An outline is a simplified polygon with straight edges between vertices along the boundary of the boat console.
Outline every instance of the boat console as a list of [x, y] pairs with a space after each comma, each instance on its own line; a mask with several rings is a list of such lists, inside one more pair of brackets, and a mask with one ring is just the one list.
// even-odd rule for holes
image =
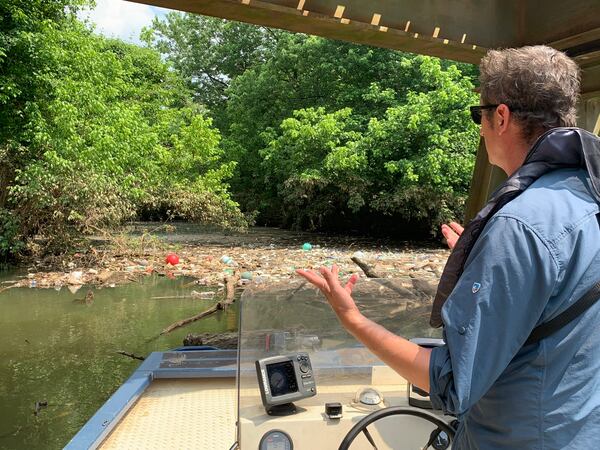
[[[254, 286], [246, 290], [241, 301], [239, 351], [237, 377], [238, 397], [238, 443], [241, 450], [334, 449], [399, 449], [430, 448], [442, 450], [450, 447], [452, 417], [445, 417], [439, 412], [431, 411], [426, 392], [414, 387], [379, 360], [344, 330], [320, 292], [308, 284], [298, 282], [290, 285], [270, 286]], [[394, 332], [408, 338], [423, 337], [418, 343], [427, 346], [440, 345], [439, 331], [430, 329], [426, 322], [430, 304], [426, 300], [421, 303], [406, 299], [406, 289], [401, 280], [382, 280], [362, 280], [356, 287], [353, 295], [364, 314]]]

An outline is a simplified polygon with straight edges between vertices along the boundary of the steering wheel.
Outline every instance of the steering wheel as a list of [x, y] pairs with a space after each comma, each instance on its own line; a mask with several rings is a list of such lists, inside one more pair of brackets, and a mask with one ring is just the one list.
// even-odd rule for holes
[[[420, 410], [403, 407], [390, 407], [372, 412], [359, 421], [346, 435], [339, 446], [338, 450], [347, 450], [355, 439], [362, 431], [375, 450], [377, 450], [375, 443], [367, 428], [371, 424], [386, 417], [396, 415], [409, 415], [418, 417], [433, 423], [437, 427], [431, 434], [429, 440], [424, 448], [425, 450], [432, 445], [436, 448], [443, 449], [448, 448], [450, 443], [454, 440], [455, 433], [455, 429], [450, 425], [433, 414]], [[446, 440], [440, 435], [443, 431], [447, 436]], [[436, 447], [436, 439], [439, 443]]]

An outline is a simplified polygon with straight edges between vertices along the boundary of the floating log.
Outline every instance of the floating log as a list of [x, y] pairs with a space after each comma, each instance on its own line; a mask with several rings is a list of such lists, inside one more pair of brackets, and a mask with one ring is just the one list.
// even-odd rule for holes
[[201, 312], [198, 314], [193, 316], [176, 322], [161, 331], [160, 335], [163, 335], [188, 324], [210, 315], [220, 310], [226, 310], [228, 306], [234, 302], [237, 277], [230, 276], [225, 278], [226, 291], [225, 299], [218, 302], [210, 308]]
[[359, 258], [354, 256], [350, 258], [354, 263], [358, 265], [368, 278], [383, 278], [375, 272], [370, 266]]
[[213, 346], [222, 349], [236, 349], [238, 345], [238, 334], [231, 332], [225, 332], [223, 333], [204, 333], [196, 334], [190, 333], [186, 335], [183, 341], [183, 346], [200, 346], [204, 345]]

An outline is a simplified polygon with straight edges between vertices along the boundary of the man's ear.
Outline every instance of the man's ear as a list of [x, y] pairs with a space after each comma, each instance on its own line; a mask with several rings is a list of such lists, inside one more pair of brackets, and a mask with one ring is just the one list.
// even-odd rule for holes
[[511, 116], [511, 112], [507, 105], [501, 103], [496, 109], [494, 116], [495, 125], [497, 129], [498, 134], [501, 135], [507, 131], [510, 122], [512, 118]]

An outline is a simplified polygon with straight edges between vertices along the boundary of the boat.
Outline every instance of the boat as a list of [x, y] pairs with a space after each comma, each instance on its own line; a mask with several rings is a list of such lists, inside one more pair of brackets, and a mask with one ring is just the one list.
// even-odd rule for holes
[[[413, 386], [360, 345], [342, 327], [320, 292], [307, 283], [292, 282], [273, 285], [248, 286], [241, 298], [237, 350], [221, 350], [214, 347], [184, 347], [164, 352], [153, 352], [66, 445], [66, 449], [155, 449], [260, 450], [381, 449], [450, 448], [454, 431], [452, 418], [432, 409], [426, 393]], [[410, 279], [368, 279], [357, 284], [353, 295], [364, 314], [389, 329], [406, 337], [415, 338], [420, 345], [433, 346], [441, 344], [437, 330], [427, 329], [427, 322], [431, 299], [414, 292]]]

